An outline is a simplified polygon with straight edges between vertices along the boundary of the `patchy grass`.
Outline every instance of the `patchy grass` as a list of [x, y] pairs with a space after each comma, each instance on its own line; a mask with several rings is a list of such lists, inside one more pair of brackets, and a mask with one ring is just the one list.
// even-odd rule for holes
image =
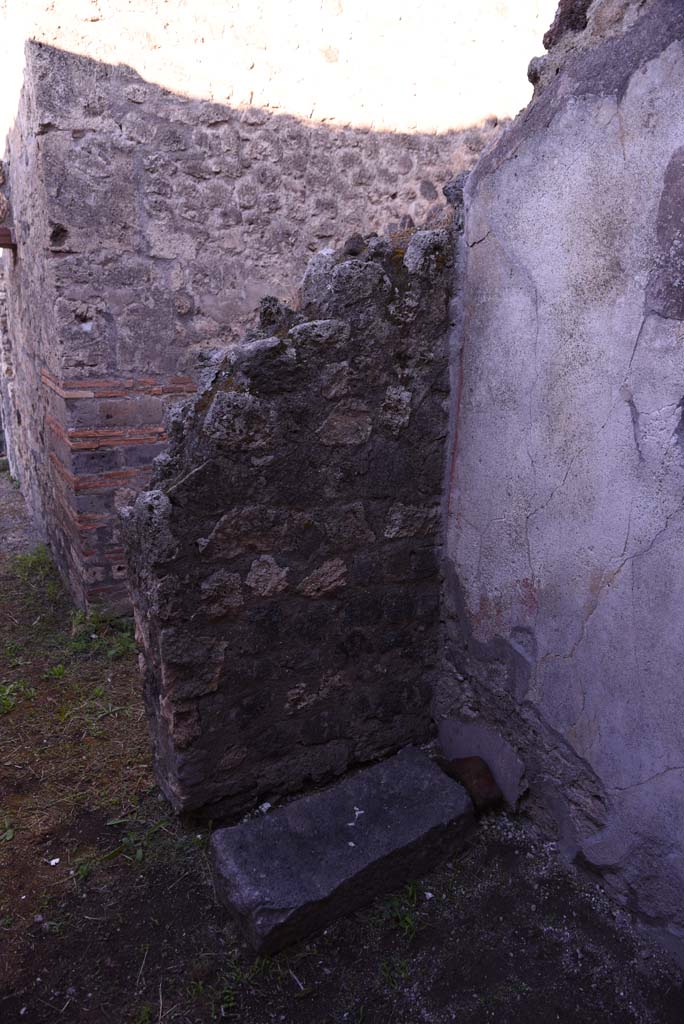
[[[73, 613], [46, 548], [41, 546], [32, 552], [4, 559], [0, 567], [0, 787], [0, 867], [4, 882], [0, 916], [5, 923], [6, 939], [16, 959], [31, 946], [30, 926], [47, 891], [52, 889], [61, 872], [48, 856], [75, 827], [82, 814], [125, 815], [152, 786], [146, 730], [141, 704], [130, 624], [91, 619]], [[65, 839], [66, 855], [60, 856], [60, 865], [71, 860], [79, 842]], [[13, 962], [0, 956], [0, 979]]]
[[523, 823], [502, 817], [484, 820], [468, 848], [440, 870], [327, 929], [326, 933], [270, 959], [247, 956], [225, 912], [216, 905], [208, 862], [206, 830], [186, 827], [173, 818], [153, 783], [130, 625], [74, 612], [63, 593], [45, 550], [0, 562], [0, 879], [0, 1020], [47, 1024], [96, 1021], [100, 1024], [204, 1024], [224, 1020], [244, 1024], [452, 1024], [614, 1021], [659, 1024], [680, 1021], [684, 1007], [675, 972], [634, 938], [628, 923], [596, 889], [581, 886], [560, 867], [555, 851]]
[[87, 616], [81, 611], [74, 611], [71, 616], [72, 634], [69, 649], [72, 654], [101, 654], [112, 660], [117, 660], [135, 654], [136, 650], [132, 621], [104, 616], [97, 613]]
[[4, 681], [0, 683], [0, 715], [6, 715], [15, 708], [18, 701], [26, 699], [31, 700], [35, 698], [36, 694], [36, 690], [23, 679], [18, 679], [12, 682]]

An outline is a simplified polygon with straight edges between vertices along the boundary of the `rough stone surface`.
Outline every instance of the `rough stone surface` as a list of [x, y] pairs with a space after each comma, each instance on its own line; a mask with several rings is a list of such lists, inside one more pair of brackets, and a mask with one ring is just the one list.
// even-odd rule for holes
[[619, 2], [592, 3], [585, 31], [548, 56], [553, 74], [541, 80], [534, 101], [471, 175], [466, 188], [465, 283], [462, 298], [462, 350], [455, 371], [458, 399], [450, 489], [448, 610], [452, 676], [437, 699], [437, 717], [478, 718], [508, 739], [526, 764], [528, 807], [559, 834], [565, 853], [601, 870], [627, 904], [676, 938], [684, 934], [684, 788], [681, 607], [684, 603], [682, 412], [684, 329], [682, 304], [684, 7], [678, 0]]
[[[147, 81], [126, 64], [110, 64], [32, 41], [27, 46], [23, 93], [9, 138], [7, 192], [13, 211], [19, 260], [7, 258], [8, 336], [4, 361], [10, 383], [2, 388], [11, 458], [35, 519], [52, 544], [61, 570], [78, 604], [125, 605], [125, 563], [115, 527], [115, 509], [148, 484], [153, 461], [167, 442], [162, 420], [169, 404], [194, 391], [197, 378], [216, 352], [238, 342], [265, 293], [292, 300], [312, 251], [340, 244], [355, 232], [449, 223], [451, 214], [437, 192], [453, 170], [469, 165], [498, 130], [496, 119], [467, 131], [397, 133], [304, 121], [287, 113], [180, 94]], [[355, 445], [371, 428], [366, 412], [352, 403], [320, 426], [322, 443]], [[398, 432], [407, 414], [407, 395], [389, 392], [386, 415]], [[330, 367], [329, 390], [343, 394], [345, 367]], [[187, 62], [191, 63], [196, 41], [188, 43]], [[122, 29], [131, 13], [120, 11]], [[251, 435], [254, 418], [244, 421]]]
[[587, 12], [593, 0], [560, 0], [557, 12], [552, 25], [545, 34], [543, 40], [544, 46], [549, 49], [556, 45], [566, 32], [576, 32], [583, 31], [587, 25]]
[[511, 745], [504, 740], [495, 730], [481, 723], [471, 722], [463, 722], [447, 718], [439, 723], [439, 740], [442, 751], [450, 761], [468, 759], [480, 759], [485, 762], [504, 798], [508, 807], [515, 811], [526, 788], [524, 777], [524, 765]]
[[408, 748], [383, 763], [361, 771], [324, 791], [304, 797], [261, 818], [214, 832], [211, 842], [217, 895], [235, 917], [251, 946], [257, 951], [270, 953], [324, 928], [335, 919], [369, 903], [372, 899], [419, 877], [461, 846], [474, 819], [471, 801], [464, 789], [445, 775], [422, 751]]
[[37, 541], [31, 521], [27, 514], [24, 501], [6, 472], [0, 470], [0, 537], [2, 537], [2, 546], [0, 557], [3, 560], [18, 554], [27, 553], [35, 550]]
[[11, 356], [7, 326], [7, 311], [5, 281], [3, 262], [0, 258], [0, 433], [0, 448], [3, 454], [8, 459], [8, 467], [11, 471], [15, 468], [9, 464], [11, 456], [5, 437], [7, 430], [4, 420], [4, 410], [10, 410], [11, 368]]
[[[355, 244], [355, 256], [326, 250], [311, 261], [303, 282], [301, 309], [295, 313], [271, 299], [263, 304], [261, 324], [212, 371], [197, 397], [170, 420], [171, 447], [160, 463], [152, 487], [121, 515], [137, 625], [143, 651], [146, 699], [160, 784], [178, 810], [199, 810], [213, 819], [252, 808], [262, 797], [288, 792], [427, 737], [432, 677], [439, 662], [440, 542], [439, 516], [447, 429], [447, 313], [453, 242], [444, 229]], [[401, 415], [387, 416], [388, 394], [394, 410], [399, 392]]]

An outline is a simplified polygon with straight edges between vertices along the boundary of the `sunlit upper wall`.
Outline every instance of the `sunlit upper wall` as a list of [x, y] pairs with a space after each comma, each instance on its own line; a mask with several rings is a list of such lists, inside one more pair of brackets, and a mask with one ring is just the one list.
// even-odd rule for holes
[[490, 115], [511, 116], [527, 103], [531, 92], [525, 73], [529, 58], [541, 51], [541, 37], [553, 18], [557, 0], [375, 0], [0, 0], [6, 23], [0, 44], [5, 46], [1, 99], [5, 123], [15, 107], [24, 39], [31, 37], [103, 61], [129, 64], [145, 78], [174, 91], [209, 98], [236, 106], [255, 105], [321, 122], [406, 132], [432, 132], [468, 126]]

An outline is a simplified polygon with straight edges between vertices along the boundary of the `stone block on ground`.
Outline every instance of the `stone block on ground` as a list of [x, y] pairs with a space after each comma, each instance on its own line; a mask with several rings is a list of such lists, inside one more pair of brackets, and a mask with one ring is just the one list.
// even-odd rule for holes
[[408, 747], [390, 759], [355, 774], [327, 789], [299, 799], [263, 817], [214, 832], [211, 845], [217, 895], [232, 913], [250, 945], [259, 953], [271, 953], [328, 926], [335, 919], [424, 874], [461, 845], [473, 821], [472, 802], [463, 788], [444, 774], [421, 750]]

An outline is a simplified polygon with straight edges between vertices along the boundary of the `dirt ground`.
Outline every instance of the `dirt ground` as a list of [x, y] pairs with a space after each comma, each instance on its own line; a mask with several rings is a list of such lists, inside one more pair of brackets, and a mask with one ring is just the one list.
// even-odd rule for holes
[[528, 822], [502, 815], [483, 818], [467, 849], [429, 877], [329, 928], [322, 936], [268, 960], [247, 957], [225, 913], [215, 903], [207, 859], [207, 832], [174, 821], [152, 780], [133, 640], [128, 625], [83, 617], [69, 606], [45, 549], [34, 550], [18, 493], [5, 475], [0, 478], [0, 912], [0, 1022], [130, 1024], [200, 1024], [220, 1020], [252, 1024], [451, 1024], [563, 1022], [645, 1022], [659, 1024], [684, 1021], [684, 993], [678, 973], [660, 952], [637, 938], [628, 919], [595, 887], [566, 873], [552, 844], [546, 843]]

